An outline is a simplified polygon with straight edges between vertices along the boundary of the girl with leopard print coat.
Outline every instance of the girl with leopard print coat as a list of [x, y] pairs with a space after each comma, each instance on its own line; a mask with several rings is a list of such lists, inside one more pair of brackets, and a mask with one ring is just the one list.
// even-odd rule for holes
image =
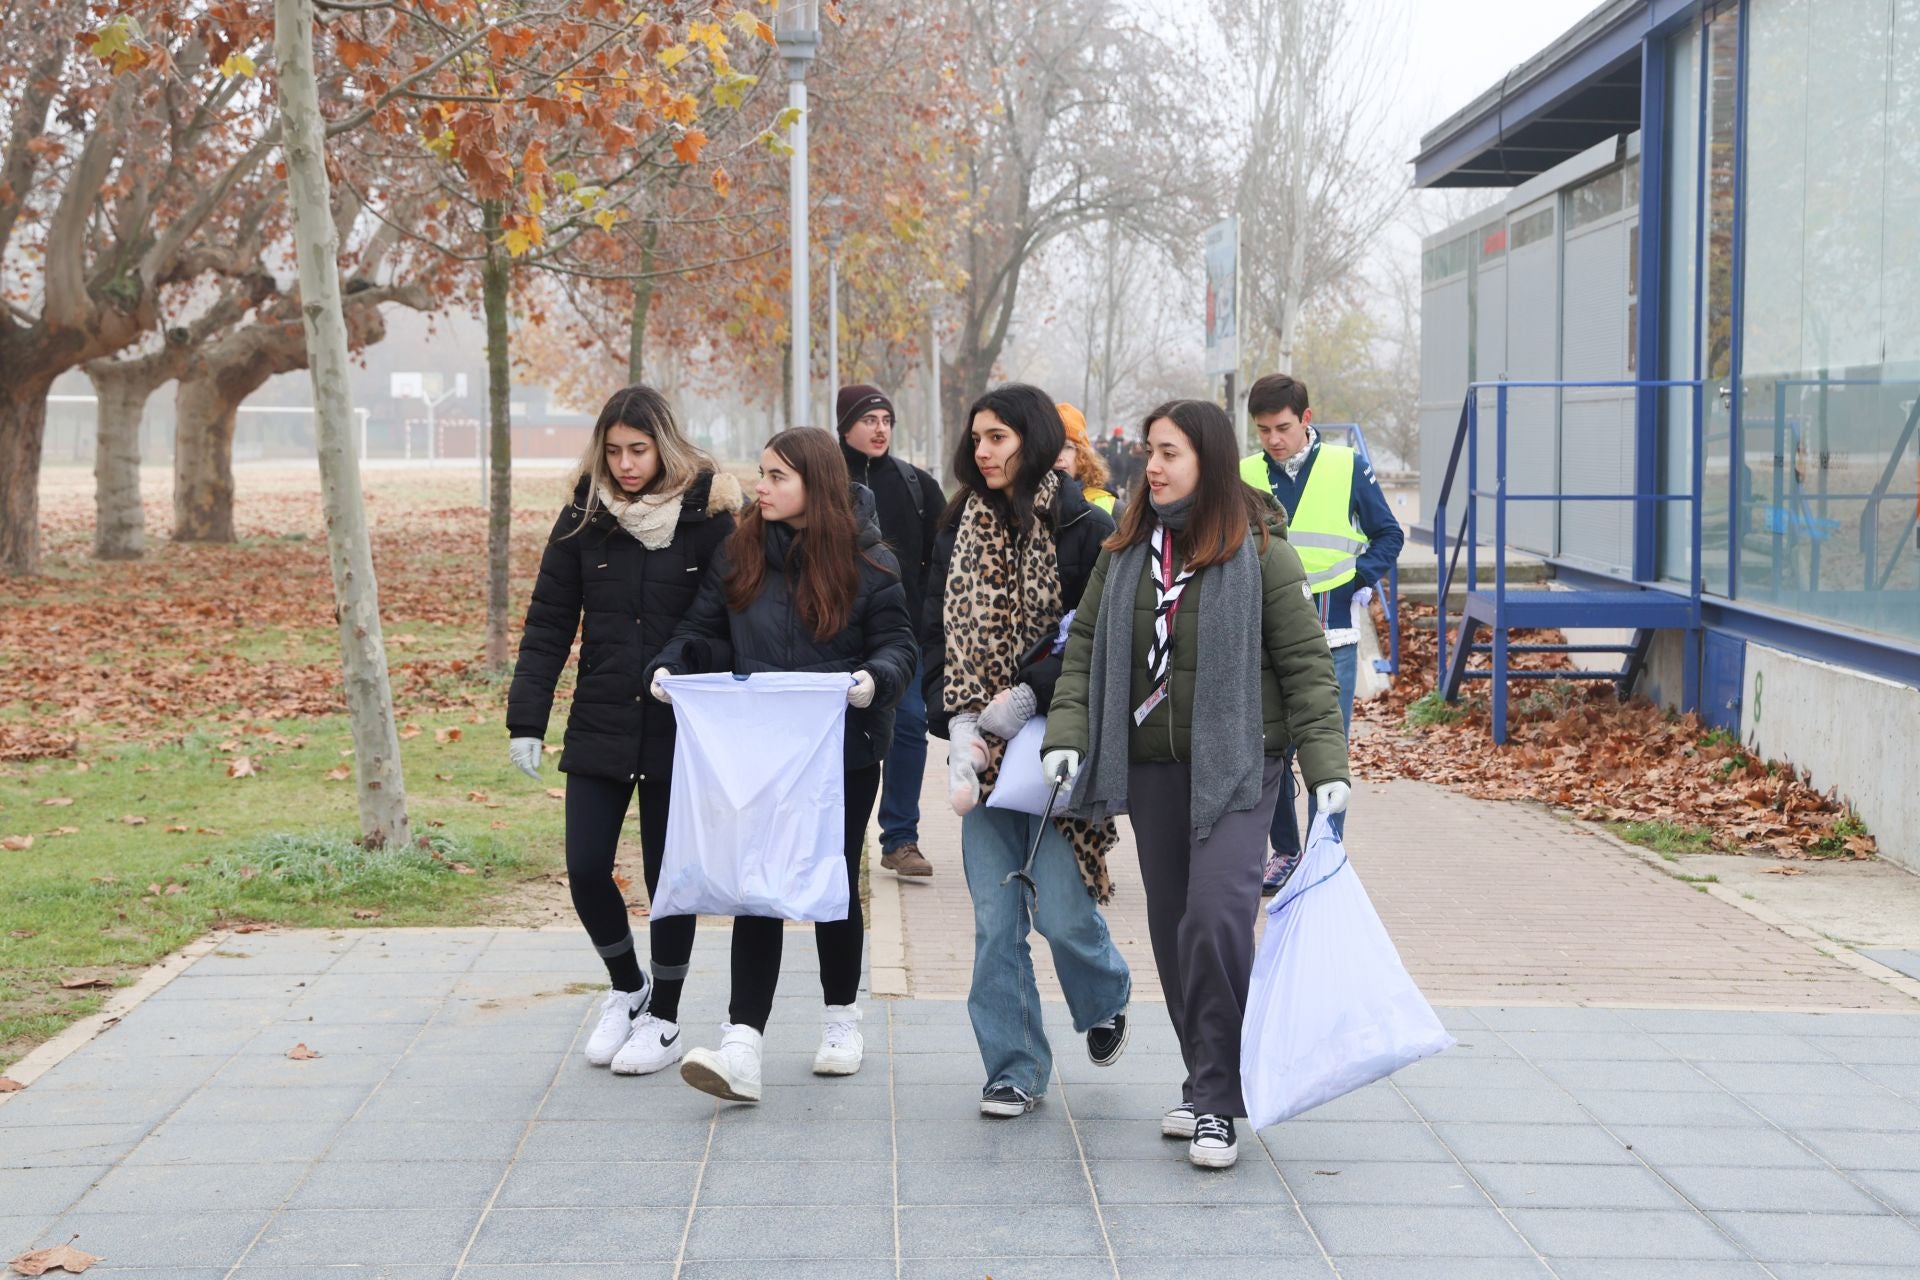
[[[942, 519], [929, 582], [924, 630], [925, 690], [930, 730], [949, 741], [950, 799], [962, 819], [962, 854], [975, 917], [975, 961], [968, 1008], [984, 1066], [983, 1115], [1021, 1116], [1041, 1100], [1052, 1066], [1027, 939], [1031, 927], [1048, 939], [1076, 1030], [1086, 1035], [1091, 1060], [1106, 1066], [1124, 1049], [1131, 979], [1098, 907], [1111, 893], [1104, 858], [1118, 836], [1113, 824], [1039, 817], [986, 805], [1008, 744], [1028, 720], [1047, 711], [1060, 670], [1060, 639], [1114, 522], [1053, 468], [1066, 434], [1052, 397], [1032, 386], [1010, 384], [991, 389], [971, 407], [969, 435], [956, 450], [950, 472], [962, 485]], [[1025, 889], [1006, 878], [1023, 866], [1032, 847], [1037, 900], [1029, 913]]]

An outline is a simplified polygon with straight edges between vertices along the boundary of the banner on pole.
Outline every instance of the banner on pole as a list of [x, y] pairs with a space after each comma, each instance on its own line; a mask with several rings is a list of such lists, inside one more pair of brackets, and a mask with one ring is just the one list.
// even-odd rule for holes
[[1239, 300], [1238, 277], [1238, 237], [1237, 218], [1230, 218], [1209, 228], [1204, 236], [1205, 302], [1205, 372], [1210, 375], [1230, 373], [1237, 369], [1239, 357], [1238, 324]]

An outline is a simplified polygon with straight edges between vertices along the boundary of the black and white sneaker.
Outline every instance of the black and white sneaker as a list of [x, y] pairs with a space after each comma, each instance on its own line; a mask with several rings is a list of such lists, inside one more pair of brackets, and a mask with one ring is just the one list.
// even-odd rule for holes
[[1008, 1118], [1021, 1116], [1034, 1109], [1039, 1099], [1008, 1083], [1001, 1082], [984, 1089], [980, 1102], [980, 1111], [983, 1116]]
[[1163, 1136], [1168, 1138], [1189, 1140], [1194, 1137], [1196, 1125], [1196, 1115], [1191, 1103], [1183, 1102], [1163, 1114], [1161, 1126]]
[[1126, 1046], [1129, 1032], [1127, 1015], [1123, 1010], [1112, 1018], [1091, 1027], [1086, 1034], [1087, 1049], [1090, 1059], [1095, 1066], [1108, 1066], [1118, 1059]]
[[1201, 1114], [1196, 1116], [1188, 1153], [1190, 1162], [1197, 1167], [1221, 1169], [1233, 1167], [1237, 1160], [1236, 1134], [1233, 1119], [1225, 1115]]
[[643, 972], [641, 989], [633, 993], [611, 988], [602, 1002], [601, 1015], [585, 1046], [585, 1055], [590, 1066], [607, 1067], [629, 1040], [635, 1020], [646, 1014], [652, 995], [652, 984]]

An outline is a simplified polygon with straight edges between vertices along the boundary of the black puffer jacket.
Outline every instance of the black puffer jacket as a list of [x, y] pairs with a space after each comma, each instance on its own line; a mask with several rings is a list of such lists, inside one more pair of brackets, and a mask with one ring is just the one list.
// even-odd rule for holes
[[[1067, 611], [1075, 610], [1101, 551], [1101, 544], [1116, 528], [1111, 516], [1088, 502], [1078, 484], [1062, 484], [1051, 506], [1038, 514], [1053, 527], [1062, 580], [1062, 600]], [[950, 516], [943, 520], [935, 546], [922, 628], [925, 696], [929, 731], [934, 737], [947, 738], [951, 713], [944, 706], [945, 666], [947, 651], [943, 606], [962, 505], [957, 501]], [[1046, 715], [1062, 664], [1062, 657], [1049, 652], [1021, 665], [1015, 682], [1028, 684], [1036, 696], [1036, 714]]]
[[765, 537], [769, 564], [760, 595], [740, 614], [726, 605], [724, 583], [729, 561], [725, 548], [717, 555], [695, 602], [656, 661], [656, 668], [674, 675], [700, 669], [696, 649], [703, 643], [730, 650], [731, 670], [738, 675], [759, 672], [870, 672], [877, 688], [868, 708], [849, 708], [844, 747], [845, 769], [861, 769], [881, 761], [891, 744], [894, 712], [915, 670], [918, 653], [894, 556], [882, 543], [870, 490], [853, 486], [859, 548], [866, 554], [858, 561], [859, 587], [850, 622], [839, 632], [821, 641], [799, 617], [784, 567], [794, 547], [795, 531], [781, 522], [767, 524]]
[[[922, 617], [929, 570], [945, 498], [937, 481], [930, 474], [891, 453], [877, 459], [847, 446], [843, 440], [841, 450], [852, 480], [872, 490], [875, 496], [877, 521], [884, 539], [898, 558], [909, 615], [917, 627]], [[907, 478], [908, 471], [914, 475], [918, 490], [918, 505], [913, 485]]]
[[646, 696], [650, 666], [694, 601], [709, 564], [733, 529], [742, 494], [737, 479], [705, 472], [687, 489], [672, 543], [659, 550], [647, 550], [599, 503], [582, 530], [588, 481], [583, 479], [555, 524], [535, 584], [508, 698], [507, 723], [510, 737], [545, 738], [556, 685], [584, 616], [579, 672], [559, 765], [561, 771], [618, 780], [670, 776], [676, 724], [671, 709]]

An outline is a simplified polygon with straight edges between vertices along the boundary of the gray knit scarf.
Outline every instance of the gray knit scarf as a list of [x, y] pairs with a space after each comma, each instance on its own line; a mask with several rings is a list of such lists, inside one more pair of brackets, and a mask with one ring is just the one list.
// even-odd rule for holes
[[[1252, 809], [1260, 799], [1264, 761], [1264, 732], [1261, 693], [1262, 577], [1252, 531], [1229, 562], [1204, 569], [1187, 589], [1186, 600], [1199, 609], [1197, 671], [1191, 721], [1190, 827], [1195, 839], [1204, 839], [1223, 814]], [[1089, 752], [1071, 797], [1075, 815], [1098, 819], [1127, 813], [1134, 605], [1140, 579], [1148, 571], [1146, 540], [1111, 555], [1089, 667]], [[1193, 505], [1192, 497], [1165, 504], [1152, 502], [1155, 513], [1170, 532], [1184, 529]]]

